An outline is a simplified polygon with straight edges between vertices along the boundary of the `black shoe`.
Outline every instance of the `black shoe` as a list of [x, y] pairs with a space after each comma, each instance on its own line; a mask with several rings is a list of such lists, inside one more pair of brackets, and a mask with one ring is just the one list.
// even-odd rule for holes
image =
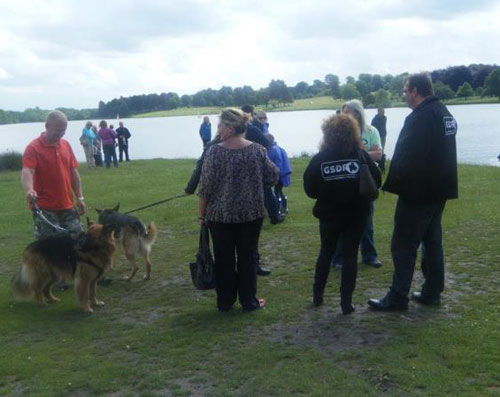
[[391, 301], [388, 295], [387, 295], [381, 299], [369, 299], [368, 304], [372, 309], [380, 311], [405, 310], [409, 309], [407, 304], [397, 303]]
[[270, 220], [270, 223], [274, 225], [277, 224], [278, 224], [283, 222], [285, 218], [284, 217], [280, 215], [279, 217], [275, 218]]
[[98, 280], [97, 284], [100, 286], [109, 286], [112, 282], [112, 278], [105, 276]]
[[323, 296], [324, 288], [318, 288], [315, 286], [313, 286], [313, 305], [316, 307], [318, 307], [322, 305], [323, 303]]
[[264, 267], [260, 266], [258, 266], [257, 271], [257, 275], [262, 276], [268, 276], [271, 272], [270, 270]]
[[355, 310], [354, 306], [350, 303], [341, 303], [341, 308], [343, 315], [347, 315], [350, 314], [355, 311]]
[[377, 259], [370, 261], [364, 261], [363, 264], [368, 265], [374, 268], [379, 268], [383, 266], [383, 264]]
[[413, 292], [412, 297], [413, 300], [421, 304], [426, 305], [440, 305], [440, 297], [432, 297], [424, 295], [422, 292]]
[[56, 284], [55, 287], [56, 288], [60, 291], [64, 291], [68, 289], [69, 289], [70, 286], [65, 282], [67, 281], [62, 280]]

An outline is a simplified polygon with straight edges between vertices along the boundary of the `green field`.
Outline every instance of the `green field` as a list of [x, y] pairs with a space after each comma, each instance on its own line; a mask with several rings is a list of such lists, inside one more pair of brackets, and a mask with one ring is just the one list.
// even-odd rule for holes
[[[324, 109], [331, 110], [338, 109], [347, 101], [339, 99], [334, 99], [328, 96], [294, 100], [294, 102], [285, 106], [275, 107], [271, 107], [257, 106], [256, 109], [262, 109], [267, 112], [286, 111], [315, 110], [320, 110]], [[133, 118], [158, 117], [168, 117], [181, 116], [200, 115], [198, 116], [219, 114], [224, 107], [194, 107], [188, 108], [185, 107], [166, 111], [149, 112], [131, 116]], [[481, 104], [500, 103], [499, 98], [491, 97], [472, 97], [470, 98], [456, 98], [444, 101], [442, 102], [448, 105], [471, 104]], [[397, 102], [393, 101], [392, 107], [405, 107], [408, 105], [404, 102]]]
[[[499, 227], [500, 168], [462, 165], [459, 169], [460, 199], [449, 202], [443, 219], [446, 266], [446, 287], [440, 307], [424, 307], [411, 303], [408, 312], [379, 314], [367, 309], [367, 299], [384, 295], [391, 280], [392, 267], [389, 249], [396, 197], [382, 193], [377, 201], [374, 222], [377, 249], [384, 266], [378, 270], [361, 265], [353, 301], [357, 311], [348, 317], [339, 313], [339, 273], [332, 270], [325, 296], [325, 305], [316, 309], [311, 304], [312, 277], [319, 244], [317, 220], [311, 216], [313, 202], [303, 194], [301, 178], [308, 158], [293, 159], [292, 186], [286, 190], [290, 211], [285, 223], [273, 226], [266, 219], [259, 244], [263, 263], [273, 271], [269, 277], [259, 278], [258, 296], [267, 299], [266, 309], [244, 314], [237, 308], [229, 313], [217, 313], [214, 291], [196, 291], [191, 283], [187, 264], [194, 259], [198, 241], [197, 198], [193, 195], [136, 213], [144, 222], [156, 221], [160, 233], [152, 254], [153, 270], [151, 281], [142, 281], [143, 266], [132, 283], [120, 280], [129, 271], [122, 252], [118, 253], [115, 267], [108, 273], [114, 280], [110, 286], [98, 289], [98, 296], [107, 303], [88, 316], [78, 306], [71, 290], [55, 293], [62, 301], [41, 309], [30, 302], [13, 302], [9, 281], [19, 268], [23, 248], [32, 240], [31, 215], [25, 206], [18, 172], [0, 172], [2, 220], [0, 227], [0, 395], [27, 396], [329, 396], [498, 396], [500, 392], [500, 262]], [[154, 160], [129, 162], [114, 170], [80, 168], [90, 216], [96, 220], [95, 207], [109, 207], [120, 201], [123, 212], [182, 192], [195, 160]], [[419, 288], [422, 279], [418, 265], [413, 289]]]

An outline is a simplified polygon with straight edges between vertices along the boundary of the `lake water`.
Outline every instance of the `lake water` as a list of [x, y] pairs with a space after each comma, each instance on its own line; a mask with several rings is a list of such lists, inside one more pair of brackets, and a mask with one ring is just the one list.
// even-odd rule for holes
[[[202, 151], [202, 144], [198, 134], [201, 117], [195, 116], [133, 119], [123, 119], [125, 125], [131, 132], [129, 153], [132, 159], [175, 158], [198, 158]], [[457, 145], [459, 163], [491, 165], [500, 166], [497, 157], [500, 153], [500, 104], [487, 104], [485, 105], [461, 105], [448, 107], [458, 123]], [[302, 111], [269, 113], [270, 131], [280, 145], [286, 149], [290, 156], [296, 156], [305, 152], [311, 154], [317, 152], [318, 143], [321, 138], [320, 126], [323, 119], [330, 115], [332, 111], [318, 110], [316, 111]], [[44, 123], [26, 123], [23, 124], [0, 125], [1, 151], [12, 150], [23, 152], [27, 144], [44, 130]], [[386, 110], [388, 132], [386, 146], [386, 153], [390, 159], [405, 117], [412, 111], [407, 108], [392, 108]], [[79, 139], [85, 121], [70, 121], [65, 137], [70, 142], [79, 161], [84, 161], [85, 157]], [[212, 124], [212, 136], [216, 133], [217, 116], [210, 116]], [[369, 108], [365, 113], [369, 123], [377, 111]], [[117, 120], [107, 120], [111, 123], [117, 127]], [[92, 121], [98, 124], [98, 119]]]

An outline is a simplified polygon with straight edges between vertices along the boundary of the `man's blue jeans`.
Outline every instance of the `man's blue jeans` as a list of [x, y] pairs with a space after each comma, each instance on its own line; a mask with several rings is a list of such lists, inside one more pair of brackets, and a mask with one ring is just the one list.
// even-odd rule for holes
[[267, 211], [270, 219], [274, 222], [280, 218], [280, 212], [279, 203], [271, 187], [269, 186], [264, 186], [264, 204]]
[[398, 303], [407, 303], [415, 266], [418, 248], [422, 244], [422, 270], [425, 280], [422, 289], [422, 294], [430, 298], [437, 298], [444, 289], [444, 260], [442, 244], [442, 237], [441, 222], [446, 200], [425, 203], [413, 202], [399, 198], [397, 203], [394, 220], [394, 227], [391, 246], [394, 268], [393, 282], [389, 294], [391, 300]]
[[[377, 260], [377, 252], [374, 245], [374, 229], [373, 225], [374, 203], [370, 202], [368, 215], [367, 216], [366, 225], [360, 242], [360, 246], [362, 261], [363, 263], [367, 262], [370, 263]], [[342, 253], [340, 248], [341, 242], [341, 236], [337, 242], [336, 250], [332, 259], [332, 263], [337, 264], [342, 264]]]

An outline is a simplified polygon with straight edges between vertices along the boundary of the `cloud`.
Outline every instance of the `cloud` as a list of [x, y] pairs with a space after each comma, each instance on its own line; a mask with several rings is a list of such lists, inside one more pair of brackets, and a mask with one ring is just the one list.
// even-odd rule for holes
[[101, 1], [93, 0], [39, 0], [10, 2], [0, 1], [0, 108], [21, 110], [27, 107], [96, 107], [99, 100], [108, 101], [115, 97], [151, 93], [171, 92], [192, 94], [201, 89], [249, 85], [256, 89], [267, 86], [271, 79], [281, 79], [291, 86], [302, 80], [310, 83], [332, 72], [343, 79], [348, 75], [357, 76], [361, 73], [397, 74], [407, 71], [430, 70], [458, 64], [498, 62], [498, 51], [492, 46], [484, 46], [485, 41], [496, 43], [500, 38], [497, 22], [500, 17], [500, 6], [494, 1], [437, 1], [367, 0], [354, 2], [319, 0], [289, 1], [195, 0], [177, 1], [143, 0]]

